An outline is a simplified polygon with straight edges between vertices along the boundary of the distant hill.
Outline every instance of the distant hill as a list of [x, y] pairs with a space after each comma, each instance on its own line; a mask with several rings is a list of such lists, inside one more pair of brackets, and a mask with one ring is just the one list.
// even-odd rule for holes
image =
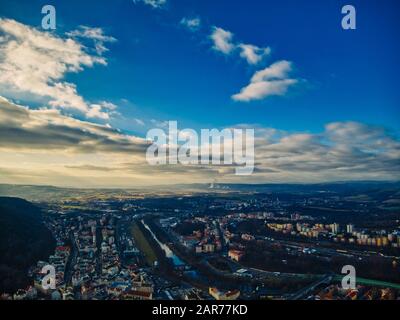
[[55, 241], [51, 233], [42, 222], [42, 215], [40, 209], [29, 202], [18, 198], [0, 197], [0, 293], [5, 292], [13, 292], [19, 288], [25, 288], [30, 282], [27, 273], [29, 267], [33, 265], [39, 260], [47, 259], [50, 254], [54, 251]]
[[248, 192], [271, 193], [288, 193], [299, 194], [322, 193], [352, 194], [366, 192], [376, 192], [384, 190], [399, 191], [400, 189], [400, 182], [396, 181], [392, 182], [388, 181], [347, 181], [345, 182], [313, 183], [296, 184], [284, 183], [254, 184], [229, 184], [223, 183], [201, 184], [177, 185], [176, 188], [182, 189], [186, 188], [202, 190], [211, 192], [221, 190], [237, 192]]
[[83, 193], [83, 190], [77, 189], [60, 188], [51, 186], [42, 186], [22, 185], [0, 184], [0, 196], [17, 197], [25, 199], [29, 201], [50, 201], [54, 199], [58, 200], [72, 196], [78, 195]]
[[400, 186], [400, 182], [396, 181], [392, 182], [388, 181], [349, 181], [347, 182], [337, 182], [306, 184], [275, 183], [265, 184], [236, 184], [216, 183], [208, 184], [204, 183], [192, 184], [187, 184], [165, 185], [130, 188], [68, 188], [49, 186], [19, 185], [0, 184], [0, 196], [15, 197], [23, 198], [29, 201], [37, 202], [43, 201], [48, 202], [64, 200], [88, 198], [93, 197], [97, 198], [101, 197], [104, 198], [126, 196], [134, 195], [139, 193], [148, 194], [156, 194], [159, 192], [175, 194], [190, 192], [199, 193], [231, 192], [272, 193], [308, 194], [321, 193], [334, 193], [344, 195], [351, 195], [363, 193], [373, 194], [381, 199], [386, 200], [385, 192], [389, 192], [391, 195], [395, 194], [395, 199], [399, 199]]
[[147, 190], [143, 188], [133, 189], [129, 189], [93, 188], [69, 188], [49, 186], [21, 185], [0, 184], [0, 196], [15, 197], [22, 198], [34, 202], [48, 202], [74, 199], [80, 199], [83, 197], [100, 197], [98, 196], [111, 197], [117, 195], [124, 195], [138, 193]]

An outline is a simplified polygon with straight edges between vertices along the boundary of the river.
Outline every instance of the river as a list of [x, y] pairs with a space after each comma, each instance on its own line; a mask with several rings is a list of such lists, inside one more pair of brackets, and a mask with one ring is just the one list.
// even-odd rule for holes
[[159, 241], [159, 240], [155, 235], [150, 228], [144, 221], [145, 220], [141, 220], [141, 221], [144, 226], [150, 233], [155, 241], [157, 242], [164, 252], [167, 258], [173, 259], [172, 260], [175, 267], [180, 267], [185, 265], [185, 264], [180, 258], [176, 256], [170, 248], [165, 244]]

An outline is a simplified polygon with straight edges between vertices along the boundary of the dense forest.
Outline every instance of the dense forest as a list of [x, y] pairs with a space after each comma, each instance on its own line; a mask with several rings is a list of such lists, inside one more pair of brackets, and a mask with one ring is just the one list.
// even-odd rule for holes
[[42, 221], [42, 215], [40, 209], [29, 202], [18, 198], [0, 197], [0, 293], [5, 292], [11, 293], [20, 288], [24, 288], [29, 285], [31, 281], [28, 277], [28, 269], [39, 260], [46, 260], [50, 254], [54, 251], [55, 241], [51, 233], [45, 226]]

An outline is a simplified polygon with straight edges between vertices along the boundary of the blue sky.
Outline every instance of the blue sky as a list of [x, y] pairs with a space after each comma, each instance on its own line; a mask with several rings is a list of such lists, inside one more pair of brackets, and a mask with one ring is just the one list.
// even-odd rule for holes
[[[174, 119], [191, 126], [226, 126], [240, 123], [259, 124], [285, 130], [318, 131], [328, 122], [349, 120], [381, 125], [398, 130], [400, 126], [398, 76], [400, 69], [397, 58], [399, 51], [398, 31], [400, 26], [398, 15], [399, 4], [395, 1], [351, 1], [357, 11], [357, 30], [342, 30], [341, 25], [341, 8], [346, 1], [190, 1], [170, 1], [160, 9], [127, 0], [109, 2], [103, 1], [52, 1], [57, 10], [58, 33], [74, 29], [79, 25], [100, 27], [119, 41], [109, 46], [107, 68], [98, 67], [76, 74], [69, 74], [67, 79], [76, 82], [80, 94], [89, 99], [108, 99], [119, 105], [119, 111], [126, 117], [151, 117], [165, 120]], [[282, 58], [293, 62], [295, 77], [305, 80], [283, 96], [272, 96], [260, 101], [248, 102], [235, 102], [231, 98], [248, 80], [255, 71]], [[250, 66], [236, 55], [227, 56], [213, 50], [209, 36], [213, 25], [233, 32], [235, 40], [263, 47], [270, 46], [273, 52], [258, 66]], [[36, 14], [44, 1], [9, 1], [2, 4], [1, 15], [35, 26], [40, 26], [41, 15]], [[187, 31], [179, 23], [183, 17], [200, 17], [202, 27], [196, 32]], [[125, 129], [129, 130], [129, 124], [116, 120]], [[120, 99], [127, 99], [131, 103], [123, 103]]]
[[[224, 168], [149, 168], [143, 162], [146, 131], [169, 120], [177, 120], [180, 129], [218, 128], [243, 126], [256, 128], [256, 174], [241, 182], [314, 182], [340, 180], [399, 180], [400, 164], [399, 58], [400, 4], [397, 0], [356, 0], [352, 1], [330, 0], [264, 0], [163, 0], [63, 1], [1, 0], [0, 8], [0, 182], [65, 185], [72, 186], [129, 186], [136, 184], [218, 181], [237, 182]], [[50, 3], [56, 8], [57, 28], [53, 32], [41, 29], [41, 7]], [[343, 30], [341, 9], [348, 3], [356, 8], [357, 30]]]

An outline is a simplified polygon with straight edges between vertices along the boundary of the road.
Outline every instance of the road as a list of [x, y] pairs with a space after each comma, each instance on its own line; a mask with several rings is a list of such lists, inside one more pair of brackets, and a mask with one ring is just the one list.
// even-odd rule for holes
[[326, 274], [322, 279], [315, 282], [309, 286], [302, 289], [298, 292], [294, 294], [291, 296], [290, 297], [291, 300], [298, 300], [303, 298], [307, 296], [313, 291], [320, 285], [323, 284], [329, 284], [332, 280], [334, 276], [331, 274]]

